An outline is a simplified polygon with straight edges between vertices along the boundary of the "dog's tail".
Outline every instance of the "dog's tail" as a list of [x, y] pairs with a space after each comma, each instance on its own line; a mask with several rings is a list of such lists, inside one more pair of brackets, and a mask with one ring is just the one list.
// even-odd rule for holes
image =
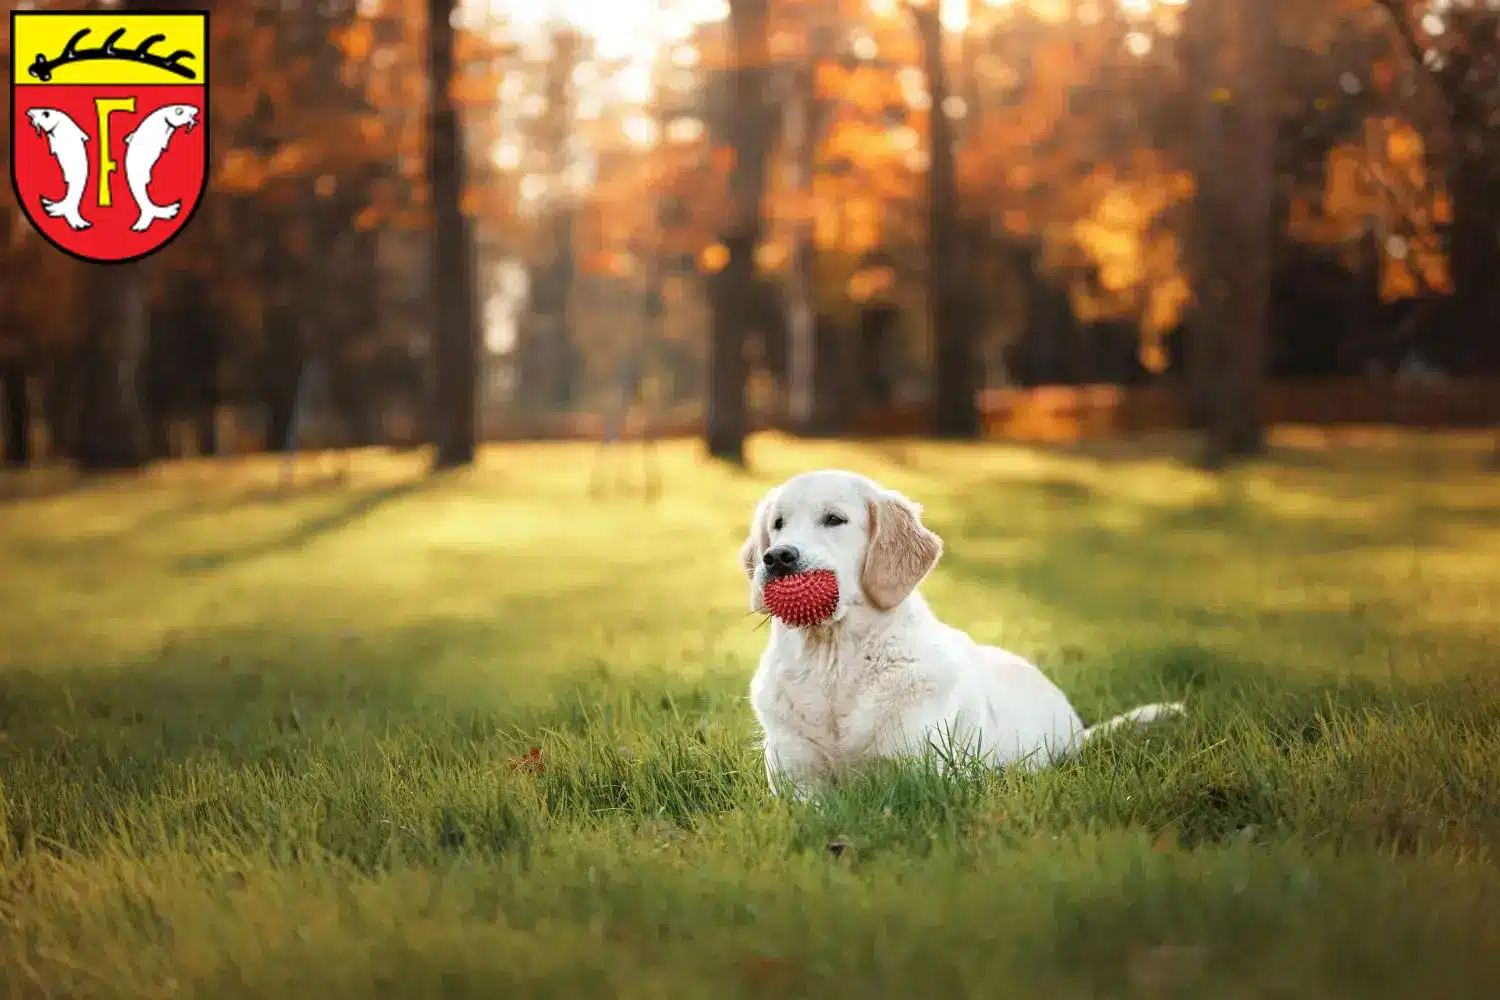
[[1124, 727], [1141, 728], [1163, 718], [1180, 715], [1185, 711], [1185, 705], [1181, 702], [1168, 702], [1144, 705], [1087, 728], [1079, 733], [1074, 746], [1081, 746], [1097, 737]]

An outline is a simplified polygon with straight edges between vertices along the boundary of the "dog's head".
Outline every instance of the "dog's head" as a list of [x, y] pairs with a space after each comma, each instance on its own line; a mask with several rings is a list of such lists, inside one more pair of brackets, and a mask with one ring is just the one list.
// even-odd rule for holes
[[877, 613], [888, 612], [904, 602], [936, 564], [942, 552], [942, 540], [922, 523], [920, 505], [855, 473], [828, 470], [801, 474], [770, 490], [757, 505], [739, 557], [750, 583], [751, 610], [766, 612], [763, 589], [767, 582], [780, 576], [817, 570], [833, 570], [839, 582], [839, 606], [832, 619], [840, 622], [853, 609], [870, 609]]

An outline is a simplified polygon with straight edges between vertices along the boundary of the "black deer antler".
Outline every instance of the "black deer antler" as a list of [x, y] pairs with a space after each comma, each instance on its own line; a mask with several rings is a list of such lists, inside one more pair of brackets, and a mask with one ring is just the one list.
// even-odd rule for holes
[[84, 37], [90, 34], [92, 29], [84, 28], [74, 33], [57, 57], [49, 60], [39, 52], [27, 72], [30, 76], [44, 83], [51, 81], [53, 70], [64, 65], [78, 62], [100, 60], [117, 60], [141, 63], [161, 69], [189, 80], [195, 79], [197, 75], [192, 68], [181, 65], [182, 60], [195, 58], [191, 50], [179, 49], [167, 56], [154, 55], [149, 49], [166, 38], [165, 34], [150, 35], [134, 48], [121, 48], [116, 45], [127, 29], [122, 27], [114, 30], [99, 47], [81, 50], [78, 45]]

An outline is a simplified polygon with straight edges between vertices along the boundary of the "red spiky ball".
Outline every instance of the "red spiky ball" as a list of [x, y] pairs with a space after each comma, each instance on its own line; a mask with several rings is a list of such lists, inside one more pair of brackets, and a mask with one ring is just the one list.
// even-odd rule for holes
[[836, 574], [829, 570], [817, 570], [787, 576], [767, 582], [763, 589], [764, 602], [774, 617], [789, 626], [796, 628], [812, 626], [827, 620], [838, 609], [839, 587]]

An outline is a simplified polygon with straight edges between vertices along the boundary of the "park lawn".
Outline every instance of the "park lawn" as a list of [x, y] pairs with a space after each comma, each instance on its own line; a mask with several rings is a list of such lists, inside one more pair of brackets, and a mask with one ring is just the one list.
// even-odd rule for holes
[[[687, 444], [665, 447], [663, 497], [587, 499], [588, 447], [515, 445], [487, 451], [479, 469], [427, 482], [414, 459], [358, 455], [347, 482], [276, 494], [270, 462], [174, 465], [135, 480], [0, 503], [0, 997], [1051, 997], [1475, 997], [1500, 995], [1500, 481], [1472, 454], [1419, 443], [1397, 450], [1296, 451], [1217, 481], [1141, 450], [1105, 455], [988, 446], [807, 444], [757, 439], [751, 476], [709, 468]], [[977, 635], [1039, 659], [1091, 718], [1169, 695], [1190, 701], [1186, 720], [1091, 748], [1070, 764], [1036, 776], [937, 775], [917, 765], [877, 769], [802, 807], [769, 798], [744, 692], [765, 634], [734, 560], [754, 498], [774, 479], [822, 464], [860, 469], [919, 498], [949, 550], [925, 591], [940, 614]]]

